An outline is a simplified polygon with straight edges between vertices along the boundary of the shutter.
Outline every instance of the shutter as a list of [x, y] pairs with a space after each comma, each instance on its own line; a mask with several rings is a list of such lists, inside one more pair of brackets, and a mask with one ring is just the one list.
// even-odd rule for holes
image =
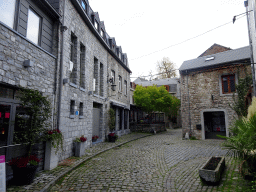
[[168, 85], [164, 85], [165, 89], [169, 92], [169, 86]]

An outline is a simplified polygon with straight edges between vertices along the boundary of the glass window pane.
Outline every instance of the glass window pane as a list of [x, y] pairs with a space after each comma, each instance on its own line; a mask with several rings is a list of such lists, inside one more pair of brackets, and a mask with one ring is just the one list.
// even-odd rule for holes
[[7, 145], [8, 135], [9, 126], [10, 122], [11, 106], [9, 105], [5, 105], [1, 104], [0, 107], [0, 147], [5, 146]]
[[0, 21], [4, 23], [10, 27], [13, 28], [14, 20], [15, 8], [16, 0], [0, 0]]
[[231, 79], [230, 77], [230, 86], [231, 92], [235, 92], [235, 82], [234, 78]]
[[87, 10], [86, 9], [86, 5], [84, 1], [82, 1], [82, 5], [83, 9]]
[[38, 44], [39, 30], [39, 26], [40, 20], [39, 16], [35, 14], [32, 10], [29, 10], [28, 15], [27, 32], [27, 38], [33, 42], [33, 43]]
[[0, 86], [0, 97], [4, 98], [13, 99], [14, 97], [14, 90], [9, 88], [7, 88]]
[[223, 84], [224, 93], [227, 93], [228, 91], [228, 82], [226, 81], [224, 81]]

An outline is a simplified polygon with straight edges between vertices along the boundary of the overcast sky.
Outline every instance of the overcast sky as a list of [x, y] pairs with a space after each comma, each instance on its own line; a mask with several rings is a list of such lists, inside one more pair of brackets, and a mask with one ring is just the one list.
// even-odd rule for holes
[[[115, 37], [117, 45], [122, 47], [123, 52], [128, 54], [129, 66], [132, 71], [131, 77], [135, 77], [148, 75], [151, 70], [156, 74], [156, 63], [164, 57], [169, 57], [171, 61], [175, 63], [176, 69], [186, 60], [194, 59], [215, 43], [234, 49], [249, 45], [247, 22], [246, 16], [242, 16], [233, 24], [232, 22], [233, 16], [238, 15], [245, 12], [244, 0], [185, 0], [181, 1], [177, 0], [158, 0], [156, 1], [150, 0], [89, 0], [90, 5], [94, 11], [99, 13], [101, 21], [104, 21], [106, 30], [111, 37]], [[217, 27], [218, 28], [203, 35], [202, 34]], [[231, 23], [224, 25], [229, 22]], [[201, 36], [194, 38], [199, 35]]]

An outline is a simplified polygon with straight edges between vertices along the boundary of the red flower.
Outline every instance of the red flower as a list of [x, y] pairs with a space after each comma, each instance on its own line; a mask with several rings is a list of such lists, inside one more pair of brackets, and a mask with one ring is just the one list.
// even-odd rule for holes
[[110, 133], [109, 136], [113, 137], [114, 135], [115, 137], [115, 133]]
[[81, 135], [80, 140], [82, 142], [84, 142], [88, 139], [86, 137], [82, 136]]
[[51, 135], [53, 134], [53, 131], [48, 131], [48, 134]]
[[40, 159], [39, 159], [35, 156], [37, 155], [31, 155], [30, 157], [26, 156], [27, 157], [14, 158], [10, 161], [7, 163], [11, 166], [15, 166], [20, 168], [22, 167], [26, 167], [31, 161], [31, 163], [34, 162], [38, 163], [42, 160]]

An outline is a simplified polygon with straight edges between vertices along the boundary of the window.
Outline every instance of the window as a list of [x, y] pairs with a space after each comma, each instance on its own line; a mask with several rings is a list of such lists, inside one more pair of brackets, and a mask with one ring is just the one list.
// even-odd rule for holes
[[71, 100], [70, 105], [70, 115], [75, 115], [75, 101], [73, 100]]
[[98, 82], [99, 84], [98, 79], [98, 74], [99, 76], [98, 71], [98, 59], [96, 58], [94, 58], [94, 77], [95, 81], [94, 79], [95, 83], [95, 86], [94, 84], [95, 88], [94, 94], [98, 94]]
[[125, 79], [124, 84], [124, 92], [126, 96], [127, 94], [127, 81]]
[[82, 7], [85, 11], [86, 13], [87, 11], [87, 5], [84, 0], [82, 0], [81, 3]]
[[80, 47], [80, 87], [84, 89], [85, 89], [85, 46], [81, 44]]
[[225, 94], [231, 93], [235, 92], [235, 76], [234, 74], [232, 75], [225, 75], [221, 76], [222, 86], [222, 93]]
[[115, 82], [115, 71], [113, 70], [111, 70], [111, 77], [113, 81], [113, 85]]
[[119, 91], [122, 92], [122, 78], [123, 77], [119, 76]]
[[28, 15], [27, 29], [27, 33], [26, 37], [33, 42], [33, 43], [38, 44], [39, 40], [39, 33], [40, 21], [40, 17], [30, 9], [29, 8]]
[[177, 91], [177, 84], [170, 84], [169, 87], [169, 92], [174, 93], [178, 92]]
[[99, 27], [99, 24], [95, 19], [95, 27], [98, 31]]
[[76, 57], [77, 51], [76, 47], [77, 39], [75, 36], [71, 35], [70, 50], [70, 71], [71, 69], [70, 78], [70, 82], [74, 84], [76, 84], [77, 78], [77, 66]]
[[84, 103], [80, 102], [79, 109], [79, 116], [83, 116], [83, 104]]
[[101, 28], [101, 36], [104, 37], [104, 32]]
[[76, 40], [75, 36], [71, 35], [70, 51], [70, 61], [74, 62], [75, 52], [75, 40]]
[[103, 79], [104, 79], [103, 75], [104, 75], [103, 71], [104, 73], [103, 69], [103, 65], [104, 64], [100, 63], [100, 96], [103, 96], [104, 83]]
[[14, 27], [14, 22], [15, 10], [16, 0], [0, 0], [0, 21], [4, 23], [8, 26], [12, 28]]

